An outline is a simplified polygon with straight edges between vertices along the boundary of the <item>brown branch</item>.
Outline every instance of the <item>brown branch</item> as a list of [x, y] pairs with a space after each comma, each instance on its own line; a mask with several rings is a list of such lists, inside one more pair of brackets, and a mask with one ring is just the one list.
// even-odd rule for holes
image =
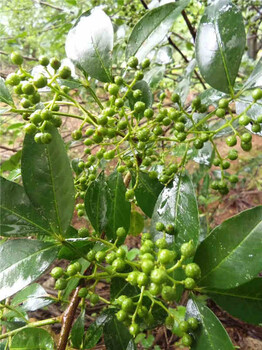
[[64, 9], [53, 5], [46, 2], [42, 1], [33, 0], [33, 2], [38, 3], [38, 4], [52, 8], [56, 10], [64, 12], [65, 11]]
[[[25, 60], [32, 61], [38, 61], [38, 59], [33, 57], [23, 56], [22, 56]], [[8, 56], [11, 54], [6, 52], [5, 52], [1, 50], [0, 49], [0, 54]]]
[[144, 0], [140, 0], [141, 3], [145, 9], [148, 9], [148, 7], [145, 1]]
[[196, 31], [194, 27], [192, 25], [184, 9], [182, 12], [182, 15], [186, 23], [190, 33], [194, 41], [195, 41], [196, 37]]
[[79, 289], [80, 291], [81, 286], [78, 286], [75, 290], [68, 307], [64, 313], [62, 319], [62, 327], [59, 340], [57, 349], [60, 350], [65, 350], [66, 348], [69, 335], [72, 325], [77, 308], [81, 299], [78, 295]]
[[[168, 41], [177, 52], [181, 55], [184, 60], [184, 61], [188, 63], [189, 61], [188, 59], [183, 53], [177, 46], [171, 38], [170, 36], [168, 39]], [[194, 73], [197, 78], [203, 87], [205, 90], [206, 88], [205, 83], [203, 81], [201, 77], [195, 69], [194, 72]]]
[[0, 144], [0, 148], [8, 151], [16, 152], [20, 149], [15, 148], [11, 148], [1, 145]]

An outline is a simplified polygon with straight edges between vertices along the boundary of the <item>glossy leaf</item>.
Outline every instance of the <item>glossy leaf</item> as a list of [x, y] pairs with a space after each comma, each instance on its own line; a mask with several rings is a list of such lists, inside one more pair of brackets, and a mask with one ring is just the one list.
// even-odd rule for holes
[[42, 286], [36, 283], [34, 283], [19, 292], [15, 295], [11, 302], [11, 305], [16, 307], [21, 304], [22, 304], [22, 308], [27, 311], [34, 311], [44, 307], [52, 303], [52, 300], [48, 299], [48, 295], [45, 290]]
[[14, 336], [11, 343], [10, 350], [23, 350], [27, 349], [40, 350], [54, 350], [54, 342], [51, 336], [46, 330], [40, 328], [36, 328], [30, 327], [20, 331], [16, 334]]
[[195, 257], [195, 262], [201, 267], [202, 276], [199, 285], [214, 289], [227, 289], [236, 287], [251, 280], [262, 270], [261, 254], [262, 248], [262, 205], [245, 211], [225, 221], [214, 229], [210, 234], [200, 245], [197, 250]]
[[107, 350], [120, 350], [135, 349], [134, 343], [133, 343], [133, 347], [130, 347], [132, 342], [133, 342], [132, 338], [127, 328], [122, 323], [117, 320], [115, 316], [110, 317], [104, 326], [104, 339], [106, 347]]
[[193, 60], [189, 62], [183, 74], [183, 78], [182, 79], [177, 85], [175, 90], [179, 95], [183, 104], [185, 104], [187, 98], [189, 93], [191, 80], [196, 64], [196, 60], [194, 58]]
[[151, 10], [146, 13], [135, 25], [128, 40], [126, 51], [126, 56], [127, 60], [130, 56], [136, 56], [139, 61], [143, 60], [153, 48], [159, 44], [166, 36], [172, 25], [181, 12], [187, 5], [190, 2], [187, 0], [181, 0], [181, 1], [169, 3]]
[[71, 239], [67, 239], [63, 242], [63, 246], [59, 252], [58, 254], [58, 258], [61, 259], [74, 260], [77, 258], [83, 257], [92, 247], [94, 244], [87, 239], [85, 238], [73, 238]]
[[138, 236], [142, 231], [143, 233], [144, 225], [144, 219], [142, 215], [138, 212], [136, 211], [132, 211], [131, 214], [131, 218], [130, 225], [129, 234], [133, 236]]
[[69, 58], [81, 69], [85, 71], [90, 76], [101, 81], [106, 82], [111, 81], [111, 54], [113, 47], [113, 27], [110, 19], [98, 6], [90, 11], [85, 12], [78, 20], [74, 27], [69, 32], [67, 36], [65, 48], [68, 59]]
[[103, 328], [101, 325], [97, 325], [96, 321], [89, 326], [89, 327], [85, 335], [84, 342], [84, 349], [91, 349], [97, 344], [101, 337], [103, 333]]
[[197, 318], [200, 323], [199, 328], [194, 332], [195, 338], [193, 343], [191, 347], [192, 350], [201, 350], [205, 349], [214, 350], [234, 350], [235, 348], [232, 343], [226, 331], [223, 326], [213, 312], [201, 301], [195, 298], [188, 300], [187, 307], [187, 317], [192, 317]]
[[243, 90], [245, 90], [257, 87], [262, 87], [262, 58], [260, 58], [252, 73], [247, 80], [243, 87]]
[[159, 179], [151, 179], [148, 174], [140, 171], [139, 174], [139, 180], [137, 188], [135, 190], [135, 195], [139, 206], [148, 217], [152, 217], [154, 207], [158, 197], [164, 186], [157, 180]]
[[192, 182], [187, 174], [181, 174], [174, 177], [173, 182], [163, 189], [157, 200], [152, 217], [151, 226], [151, 231], [153, 234], [155, 241], [163, 235], [161, 232], [156, 231], [155, 226], [156, 222], [161, 222], [165, 225], [173, 224], [177, 232], [176, 236], [167, 235], [167, 243], [180, 247], [185, 242], [192, 240], [196, 246], [197, 245], [199, 232], [199, 223], [197, 203]]
[[1, 236], [21, 236], [38, 235], [36, 234], [45, 235], [50, 235], [50, 229], [48, 223], [32, 205], [27, 196], [25, 192], [23, 187], [15, 183], [0, 177], [0, 185], [1, 201], [0, 205], [1, 219], [0, 225], [1, 231]]
[[162, 79], [164, 77], [165, 71], [165, 66], [161, 65], [162, 66], [156, 66], [152, 68], [147, 72], [145, 73], [144, 77], [144, 81], [146, 81], [150, 87], [151, 88], [155, 88]]
[[240, 10], [229, 0], [214, 0], [206, 9], [204, 14], [201, 19], [197, 34], [196, 43], [196, 57], [200, 71], [206, 82], [219, 91], [228, 92], [232, 93], [235, 81], [241, 61], [242, 56], [245, 48], [245, 32], [243, 20]]
[[43, 242], [36, 240], [19, 239], [15, 240], [9, 240], [0, 245], [0, 301], [16, 293], [28, 285], [41, 275], [50, 265], [56, 257], [57, 251], [57, 246], [53, 244]]
[[262, 323], [262, 277], [258, 277], [238, 287], [226, 290], [211, 290], [206, 292], [217, 304], [233, 316], [238, 318], [244, 321], [249, 323], [258, 325]]
[[101, 232], [105, 231], [108, 238], [111, 239], [116, 239], [116, 231], [118, 227], [124, 227], [128, 233], [130, 222], [130, 215], [131, 207], [130, 203], [125, 200], [125, 193], [126, 189], [120, 174], [114, 171], [106, 180], [103, 174], [100, 174], [97, 180], [92, 183], [87, 190], [85, 200], [85, 206], [87, 215], [92, 225], [96, 231]]
[[12, 97], [8, 89], [5, 84], [4, 80], [1, 76], [0, 79], [0, 102], [2, 102], [7, 104], [13, 106], [14, 104]]
[[49, 131], [52, 135], [52, 139], [51, 143], [46, 145], [38, 144], [34, 141], [34, 137], [30, 135], [26, 135], [24, 141], [22, 155], [22, 175], [24, 187], [27, 194], [33, 204], [40, 209], [44, 217], [46, 217], [53, 231], [62, 234], [66, 232], [70, 223], [73, 214], [75, 201], [74, 196], [74, 186], [72, 173], [63, 141], [57, 130], [53, 128]]
[[116, 239], [116, 230], [120, 227], [124, 227], [127, 233], [129, 231], [131, 210], [131, 205], [125, 198], [126, 187], [125, 186], [121, 175], [116, 171], [115, 171], [107, 178], [107, 182], [109, 191], [109, 199], [107, 205], [108, 206], [107, 213], [107, 217], [106, 234], [109, 239]]
[[138, 288], [131, 285], [124, 279], [119, 277], [116, 277], [111, 280], [110, 289], [110, 298], [112, 301], [116, 299], [121, 295], [125, 295], [129, 297], [133, 297], [133, 296], [138, 294], [139, 293], [139, 289]]
[[72, 346], [77, 349], [80, 349], [81, 345], [83, 341], [84, 333], [85, 315], [85, 310], [82, 310], [80, 314], [76, 320], [72, 328], [71, 333], [71, 338]]
[[[146, 108], [148, 108], [152, 106], [153, 100], [153, 96], [150, 88], [148, 84], [145, 80], [140, 80], [142, 81], [138, 81], [133, 87], [133, 90], [137, 90], [137, 89], [141, 90], [142, 94], [142, 95], [139, 99], [139, 101], [141, 101], [145, 103]], [[132, 110], [134, 106], [134, 105], [137, 101], [133, 96], [131, 92], [128, 96], [130, 107]]]

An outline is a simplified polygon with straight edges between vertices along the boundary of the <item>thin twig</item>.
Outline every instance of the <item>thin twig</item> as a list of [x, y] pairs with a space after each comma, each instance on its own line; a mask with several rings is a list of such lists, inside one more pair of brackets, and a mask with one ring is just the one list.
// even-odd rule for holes
[[38, 3], [38, 4], [52, 8], [56, 10], [64, 12], [65, 11], [64, 9], [48, 3], [43, 1], [32, 0], [34, 1], [32, 2]]
[[184, 9], [182, 12], [182, 15], [186, 23], [189, 30], [194, 41], [195, 41], [196, 37], [196, 31], [194, 27], [192, 25]]

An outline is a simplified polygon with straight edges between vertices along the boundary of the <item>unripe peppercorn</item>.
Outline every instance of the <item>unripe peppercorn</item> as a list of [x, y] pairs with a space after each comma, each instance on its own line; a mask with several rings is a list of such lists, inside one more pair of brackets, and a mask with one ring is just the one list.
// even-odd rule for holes
[[10, 56], [12, 63], [14, 63], [16, 65], [21, 65], [23, 62], [23, 58], [20, 53], [16, 52], [12, 52], [11, 54], [11, 58]]
[[138, 59], [134, 56], [132, 57], [130, 57], [127, 63], [128, 66], [132, 68], [136, 68], [138, 64]]
[[58, 58], [54, 57], [50, 60], [50, 65], [54, 70], [58, 70], [60, 68], [61, 64], [61, 63]]

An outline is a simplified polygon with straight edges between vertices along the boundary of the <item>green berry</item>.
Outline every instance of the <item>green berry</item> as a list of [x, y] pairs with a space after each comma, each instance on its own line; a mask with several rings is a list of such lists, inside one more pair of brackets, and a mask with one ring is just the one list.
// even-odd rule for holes
[[130, 284], [135, 286], [136, 284], [137, 286], [137, 281], [139, 274], [139, 272], [137, 271], [133, 271], [129, 273], [127, 278], [126, 279]]
[[152, 282], [158, 284], [160, 284], [164, 282], [166, 278], [166, 274], [165, 270], [158, 268], [159, 269], [154, 269], [151, 273], [150, 277]]
[[41, 140], [43, 144], [48, 144], [50, 143], [52, 139], [52, 135], [49, 133], [43, 133], [41, 137]]
[[252, 96], [254, 100], [255, 101], [256, 101], [262, 98], [262, 90], [258, 88], [257, 87], [254, 91], [253, 89]]
[[84, 298], [88, 295], [88, 291], [87, 288], [84, 287], [80, 289], [78, 293], [78, 295], [80, 298]]
[[113, 262], [112, 265], [113, 269], [118, 272], [120, 272], [124, 270], [126, 265], [124, 260], [120, 258], [116, 258]]
[[257, 123], [262, 123], [262, 115], [258, 115], [260, 116], [257, 116], [257, 121], [256, 119]]
[[142, 91], [139, 89], [137, 89], [133, 91], [133, 96], [136, 100], [137, 99], [141, 98], [142, 94]]
[[223, 98], [220, 100], [219, 100], [218, 104], [219, 108], [223, 108], [224, 109], [228, 107], [229, 103], [229, 101], [227, 99]]
[[12, 52], [11, 55], [11, 57], [10, 57], [13, 64], [20, 66], [23, 62], [23, 58], [21, 54], [17, 52]]
[[194, 279], [190, 277], [187, 277], [184, 281], [184, 285], [186, 289], [191, 290], [195, 288], [196, 284]]
[[126, 313], [124, 310], [119, 310], [116, 314], [116, 319], [117, 317], [118, 321], [122, 322], [126, 320], [128, 317], [127, 311]]
[[64, 290], [66, 288], [67, 284], [67, 280], [63, 278], [60, 278], [56, 281], [54, 289], [55, 288], [57, 290]]
[[153, 261], [148, 259], [149, 260], [143, 260], [141, 264], [141, 268], [143, 272], [147, 274], [151, 273], [151, 272], [154, 268], [154, 263]]
[[71, 76], [71, 69], [69, 67], [65, 66], [63, 66], [59, 71], [59, 77], [61, 77], [63, 79], [69, 79]]
[[247, 115], [245, 114], [239, 117], [239, 124], [245, 126], [246, 126], [251, 122], [251, 118]]
[[221, 164], [223, 170], [224, 169], [228, 169], [230, 166], [230, 162], [226, 160], [223, 160]]
[[166, 238], [162, 238], [158, 239], [155, 243], [156, 247], [160, 249], [166, 248], [167, 247], [167, 243], [165, 239]]
[[95, 257], [96, 261], [101, 263], [102, 262], [104, 261], [106, 256], [106, 252], [104, 251], [98, 251], [95, 255]]
[[189, 329], [189, 325], [187, 321], [181, 321], [179, 324], [179, 328], [183, 333], [184, 331], [186, 334]]
[[195, 263], [191, 263], [187, 265], [186, 265], [185, 269], [185, 273], [187, 277], [196, 278], [200, 278], [201, 274], [201, 271], [199, 266]]
[[241, 141], [247, 143], [251, 142], [252, 138], [252, 135], [249, 133], [245, 133], [241, 135]]
[[139, 101], [135, 103], [134, 107], [134, 111], [137, 113], [144, 112], [145, 108], [146, 107], [144, 102], [140, 101]]
[[137, 71], [135, 74], [135, 79], [138, 80], [142, 80], [144, 76], [143, 72], [141, 71]]
[[47, 57], [43, 56], [42, 55], [39, 59], [39, 63], [43, 66], [46, 66], [44, 67], [48, 66], [49, 62], [49, 59]]
[[226, 113], [225, 109], [221, 108], [218, 108], [215, 113], [217, 117], [222, 118], [224, 117]]
[[228, 137], [227, 136], [226, 143], [229, 147], [233, 147], [234, 146], [237, 144], [237, 139], [235, 135], [232, 135]]
[[60, 68], [61, 64], [61, 63], [58, 58], [54, 57], [53, 58], [52, 57], [50, 61], [50, 65], [54, 70], [58, 70]]
[[199, 324], [197, 319], [193, 317], [192, 317], [187, 320], [187, 321], [190, 328], [190, 329], [195, 330], [199, 327]]
[[238, 154], [237, 150], [233, 149], [231, 150], [230, 150], [228, 154], [228, 158], [231, 160], [236, 160], [238, 158]]
[[162, 289], [161, 285], [159, 284], [154, 283], [152, 282], [149, 287], [149, 291], [151, 295], [152, 294], [154, 296], [156, 296], [160, 294]]
[[133, 57], [130, 57], [127, 63], [128, 66], [132, 68], [136, 68], [138, 64], [138, 60], [135, 56], [131, 56]]
[[143, 69], [145, 69], [149, 67], [150, 65], [150, 60], [147, 58], [142, 62], [141, 67]]
[[100, 299], [98, 294], [94, 293], [92, 294], [91, 294], [90, 298], [90, 302], [92, 305], [96, 305], [99, 301]]
[[15, 73], [12, 73], [8, 75], [6, 79], [6, 83], [12, 86], [16, 86], [19, 85], [20, 81], [20, 79], [19, 75]]
[[83, 227], [79, 229], [78, 232], [78, 236], [82, 238], [88, 237], [90, 234], [88, 229], [84, 227]]
[[181, 249], [180, 247], [181, 255], [182, 255], [186, 257], [187, 258], [194, 256], [196, 249], [193, 243], [193, 241], [192, 241], [182, 244]]
[[154, 111], [151, 109], [149, 108], [144, 111], [144, 115], [147, 119], [151, 119], [153, 116], [154, 115]]
[[56, 267], [54, 268], [53, 268], [51, 272], [50, 271], [50, 275], [54, 278], [57, 279], [63, 276], [64, 272], [64, 270], [60, 267]]
[[82, 138], [82, 131], [80, 130], [74, 130], [71, 135], [73, 140], [78, 140]]
[[24, 127], [24, 131], [28, 134], [30, 135], [34, 135], [37, 131], [37, 127], [33, 124], [29, 123], [30, 124], [26, 124]]
[[259, 124], [255, 124], [255, 122], [252, 126], [251, 130], [253, 131], [251, 132], [257, 133], [261, 131], [261, 126]]
[[95, 259], [96, 252], [92, 250], [90, 250], [87, 254], [87, 260], [90, 262], [94, 261]]
[[76, 275], [78, 273], [78, 269], [77, 268], [74, 264], [70, 264], [67, 268], [66, 273], [68, 274], [66, 275], [72, 276]]
[[155, 226], [155, 227], [157, 231], [163, 231], [161, 232], [165, 231], [165, 225], [162, 223], [161, 222], [157, 222]]
[[158, 253], [158, 262], [159, 262], [164, 265], [168, 265], [166, 264], [171, 263], [174, 261], [176, 255], [175, 252], [171, 251], [167, 249], [161, 249]]
[[125, 237], [126, 235], [126, 231], [124, 227], [119, 227], [116, 232], [117, 237]]
[[119, 247], [116, 252], [116, 256], [120, 258], [125, 258], [126, 255], [126, 251], [123, 247]]
[[119, 90], [119, 86], [113, 83], [111, 83], [110, 85], [109, 83], [108, 90], [109, 94], [115, 96], [118, 94]]
[[149, 279], [146, 273], [142, 272], [138, 274], [137, 281], [138, 286], [141, 287], [147, 285], [149, 281]]
[[231, 183], [237, 183], [239, 180], [238, 176], [236, 175], [230, 175], [228, 179]]
[[133, 199], [135, 195], [135, 193], [133, 189], [128, 189], [125, 194], [125, 199], [128, 200], [128, 201]]
[[219, 158], [215, 158], [213, 161], [213, 165], [215, 166], [219, 166], [220, 164], [220, 159]]
[[241, 147], [243, 150], [247, 152], [251, 150], [252, 148], [252, 143], [250, 143], [252, 142], [248, 143], [241, 141]]
[[202, 149], [204, 145], [203, 141], [199, 139], [196, 139], [193, 143], [194, 147], [197, 149]]
[[42, 74], [38, 74], [34, 79], [34, 81], [33, 82], [36, 88], [42, 88], [46, 86], [47, 84], [47, 78]]
[[131, 313], [132, 312], [134, 308], [134, 304], [131, 298], [125, 298], [122, 303], [121, 306], [122, 310], [123, 310], [128, 313]]
[[121, 76], [117, 76], [114, 78], [114, 82], [119, 86], [121, 86], [122, 85], [124, 81], [122, 77]]
[[184, 334], [181, 341], [184, 346], [188, 347], [192, 345], [193, 340], [192, 336], [191, 336], [188, 334]]
[[174, 93], [173, 95], [172, 93], [171, 100], [175, 103], [179, 103], [180, 101], [180, 96], [178, 94]]
[[129, 330], [130, 334], [134, 337], [138, 334], [139, 330], [139, 326], [135, 323], [132, 323], [129, 328]]
[[35, 92], [35, 88], [33, 84], [29, 82], [24, 82], [22, 85], [22, 90], [24, 94], [29, 95], [33, 95]]
[[176, 291], [174, 287], [169, 286], [165, 286], [162, 288], [161, 295], [163, 299], [163, 300], [168, 301], [174, 301], [176, 297]]
[[42, 120], [51, 120], [53, 116], [53, 114], [50, 110], [46, 109], [43, 109], [41, 112], [41, 116]]

